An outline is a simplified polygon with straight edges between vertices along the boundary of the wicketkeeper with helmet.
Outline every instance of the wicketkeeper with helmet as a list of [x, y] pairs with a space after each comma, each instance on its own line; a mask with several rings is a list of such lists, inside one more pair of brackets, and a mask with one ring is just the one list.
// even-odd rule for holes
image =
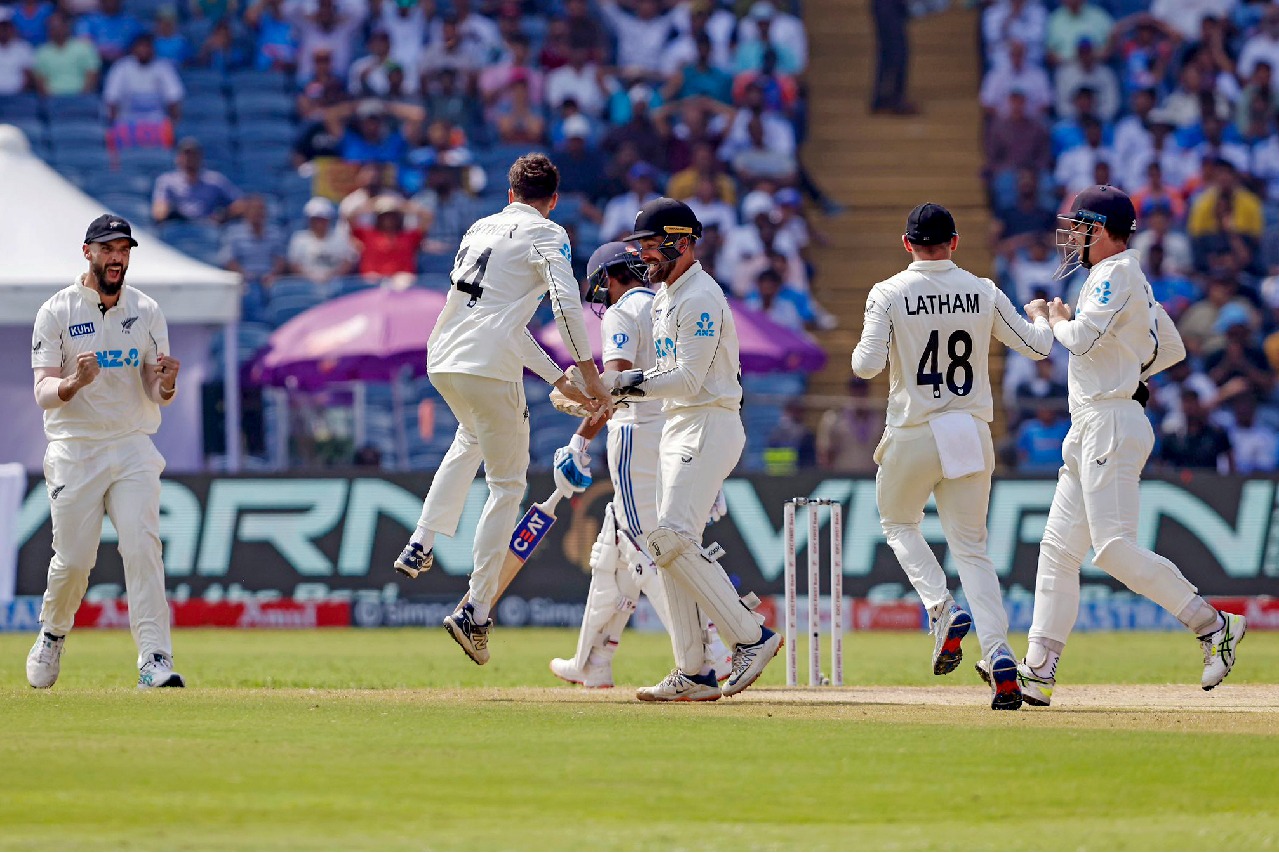
[[704, 526], [721, 486], [736, 465], [746, 441], [740, 414], [742, 395], [738, 341], [732, 313], [721, 288], [696, 260], [696, 245], [703, 227], [687, 204], [665, 197], [646, 202], [637, 215], [634, 230], [623, 239], [638, 242], [638, 266], [656, 291], [652, 309], [656, 365], [646, 370], [636, 368], [619, 373], [614, 382], [614, 394], [631, 399], [661, 399], [666, 420], [660, 440], [657, 525], [646, 537], [647, 550], [657, 562], [667, 597], [678, 667], [658, 685], [640, 690], [640, 698], [659, 701], [717, 699], [721, 693], [704, 655], [703, 612], [733, 651], [733, 667], [721, 695], [736, 695], [755, 681], [783, 643], [781, 636], [763, 626], [743, 602], [722, 567], [701, 545]]

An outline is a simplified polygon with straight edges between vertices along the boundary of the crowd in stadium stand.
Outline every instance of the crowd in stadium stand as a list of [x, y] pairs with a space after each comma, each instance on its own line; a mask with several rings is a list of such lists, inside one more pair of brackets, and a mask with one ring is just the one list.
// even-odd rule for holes
[[[810, 181], [797, 156], [806, 121], [802, 76], [809, 58], [805, 27], [787, 0], [258, 0], [59, 0], [23, 0], [0, 8], [0, 120], [21, 126], [38, 154], [117, 212], [156, 229], [167, 242], [197, 257], [243, 274], [246, 345], [322, 299], [386, 281], [445, 288], [459, 239], [471, 222], [506, 205], [506, 169], [517, 155], [536, 148], [552, 153], [564, 178], [556, 218], [571, 232], [577, 274], [594, 247], [627, 231], [640, 204], [662, 192], [688, 201], [706, 226], [698, 257], [732, 295], [795, 330], [833, 323], [811, 296], [810, 242], [822, 236], [808, 225], [803, 199], [836, 210]], [[765, 377], [758, 389], [768, 425], [779, 422], [789, 396], [804, 392], [802, 377]], [[747, 467], [761, 468], [768, 443], [792, 464], [800, 450], [788, 436], [756, 428]]]
[[[1234, 473], [1273, 472], [1279, 462], [1279, 397], [1274, 379], [1279, 368], [1279, 84], [1279, 4], [1238, 0], [994, 0], [983, 8], [981, 31], [986, 71], [980, 94], [985, 114], [985, 176], [995, 223], [991, 237], [999, 281], [1019, 304], [1036, 297], [1075, 299], [1086, 273], [1055, 281], [1055, 214], [1066, 211], [1078, 190], [1095, 183], [1115, 184], [1131, 194], [1138, 212], [1138, 231], [1132, 239], [1156, 296], [1177, 324], [1189, 351], [1188, 359], [1154, 380], [1148, 413], [1159, 441], [1151, 463], [1154, 469], [1205, 469]], [[1028, 471], [1051, 472], [1061, 464], [1061, 444], [1069, 424], [1064, 405], [1066, 352], [1058, 346], [1052, 359], [1036, 364], [1012, 354], [1008, 359], [1003, 388], [1010, 430], [1005, 459]]]

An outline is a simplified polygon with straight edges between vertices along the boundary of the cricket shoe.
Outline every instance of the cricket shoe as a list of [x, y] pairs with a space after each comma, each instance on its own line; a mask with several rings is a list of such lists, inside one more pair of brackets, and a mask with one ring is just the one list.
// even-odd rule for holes
[[592, 665], [588, 662], [585, 668], [578, 668], [573, 660], [556, 658], [551, 660], [549, 667], [551, 672], [557, 677], [564, 681], [589, 688], [605, 689], [614, 687], [611, 663]]
[[980, 660], [974, 667], [983, 680], [992, 690], [991, 709], [996, 710], [1018, 710], [1023, 703], [1023, 696], [1019, 681], [1017, 661], [1006, 646], [1000, 646], [992, 657], [992, 661]]
[[1234, 666], [1237, 647], [1246, 634], [1246, 621], [1243, 616], [1219, 611], [1224, 623], [1221, 628], [1200, 638], [1204, 656], [1204, 668], [1201, 681], [1202, 688], [1206, 691], [1212, 690], [1226, 678]]
[[931, 623], [930, 630], [935, 640], [932, 662], [934, 675], [943, 675], [954, 671], [959, 665], [962, 659], [962, 641], [972, 627], [972, 616], [957, 605], [949, 595], [946, 600], [930, 610]]
[[474, 610], [473, 605], [467, 603], [443, 620], [444, 627], [470, 658], [479, 666], [489, 662], [490, 654], [487, 648], [489, 635], [493, 622], [491, 618], [482, 625], [476, 623], [473, 618]]
[[640, 688], [636, 694], [638, 700], [649, 702], [710, 701], [717, 701], [723, 694], [713, 672], [706, 675], [686, 675], [677, 668], [655, 686]]
[[168, 656], [162, 653], [153, 653], [150, 659], [141, 666], [137, 685], [138, 689], [166, 688], [185, 688], [185, 683], [183, 677], [174, 671], [172, 661]]
[[424, 551], [419, 543], [409, 542], [394, 563], [394, 570], [412, 579], [416, 579], [418, 575], [427, 572], [432, 568], [434, 560], [433, 550]]
[[33, 688], [44, 689], [52, 687], [59, 676], [61, 656], [65, 645], [65, 636], [57, 637], [42, 630], [27, 657], [26, 670], [28, 681]]
[[745, 690], [761, 675], [763, 670], [776, 654], [783, 644], [782, 636], [761, 625], [762, 634], [761, 639], [753, 644], [736, 646], [733, 652], [733, 666], [731, 674], [723, 686], [723, 696], [732, 696]]
[[721, 682], [726, 680], [731, 674], [733, 667], [733, 653], [724, 643], [712, 626], [710, 633], [711, 638], [707, 648], [706, 663], [712, 667], [717, 676], [717, 680]]

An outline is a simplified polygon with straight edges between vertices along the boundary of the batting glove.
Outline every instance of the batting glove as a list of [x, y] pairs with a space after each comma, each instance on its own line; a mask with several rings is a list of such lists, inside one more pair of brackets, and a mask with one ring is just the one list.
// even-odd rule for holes
[[718, 521], [727, 513], [727, 503], [722, 487], [718, 492], [706, 523], [707, 528]]
[[554, 478], [558, 489], [568, 494], [576, 494], [584, 491], [591, 486], [593, 480], [590, 470], [591, 457], [584, 451], [576, 451], [567, 445], [557, 450], [554, 455]]

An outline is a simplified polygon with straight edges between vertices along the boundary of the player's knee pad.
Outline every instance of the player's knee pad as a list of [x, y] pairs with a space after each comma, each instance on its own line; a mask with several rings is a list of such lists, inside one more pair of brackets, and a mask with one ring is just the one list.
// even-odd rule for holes
[[667, 568], [683, 554], [692, 549], [700, 552], [700, 546], [690, 538], [670, 528], [664, 527], [659, 527], [647, 535], [647, 547], [660, 568]]
[[592, 546], [589, 564], [593, 574], [612, 574], [616, 572], [620, 553], [616, 525], [611, 502], [606, 507], [603, 523], [600, 532]]
[[1117, 538], [1104, 543], [1097, 551], [1094, 561], [1098, 568], [1125, 584], [1132, 591], [1149, 598], [1174, 612], [1198, 591], [1181, 573], [1177, 567], [1164, 557], [1142, 548], [1127, 539]]

